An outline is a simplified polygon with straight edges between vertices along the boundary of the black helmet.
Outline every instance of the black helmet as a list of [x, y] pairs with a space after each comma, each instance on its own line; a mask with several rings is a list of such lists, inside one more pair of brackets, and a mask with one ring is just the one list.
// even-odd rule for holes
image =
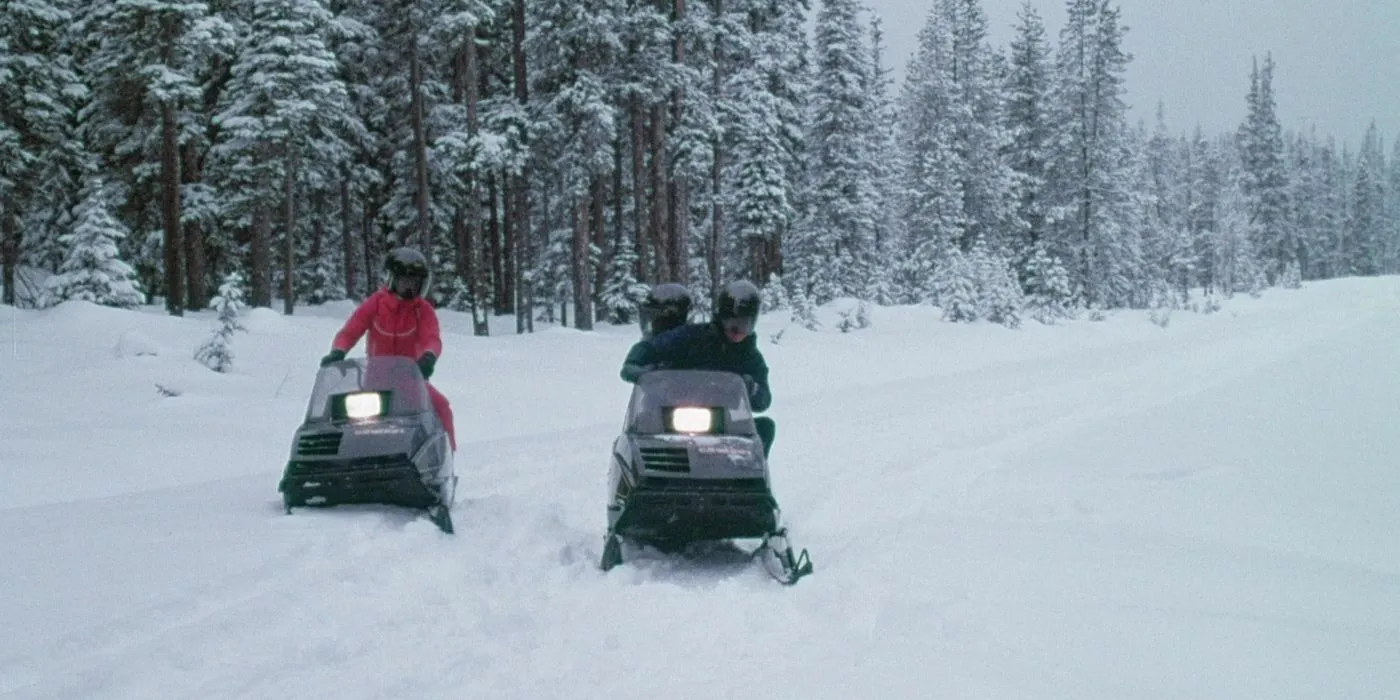
[[690, 293], [684, 286], [677, 283], [662, 283], [652, 287], [639, 308], [639, 321], [644, 338], [659, 334], [686, 323], [691, 309], [692, 297]]
[[[427, 260], [422, 253], [412, 247], [400, 247], [392, 250], [387, 254], [384, 266], [389, 275], [388, 286], [390, 291], [406, 299], [426, 295], [431, 284], [432, 276]], [[416, 289], [410, 289], [402, 294], [397, 288], [397, 282], [403, 278], [416, 278], [419, 283]]]
[[713, 317], [715, 321], [722, 321], [731, 318], [745, 318], [756, 319], [760, 310], [760, 291], [754, 284], [746, 280], [738, 280], [729, 283], [721, 290], [716, 300]]

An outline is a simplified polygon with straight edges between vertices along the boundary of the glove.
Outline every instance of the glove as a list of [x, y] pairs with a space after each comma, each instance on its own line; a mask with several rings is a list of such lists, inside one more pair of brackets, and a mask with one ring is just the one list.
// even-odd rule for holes
[[750, 375], [744, 374], [746, 375], [741, 375], [746, 387], [747, 394], [751, 401], [754, 399], [759, 388], [757, 381]]
[[621, 376], [625, 381], [634, 383], [639, 380], [641, 376], [648, 372], [653, 371], [654, 365], [649, 365], [625, 363], [621, 372]]
[[425, 380], [430, 379], [434, 371], [435, 365], [437, 358], [432, 352], [426, 352], [417, 360], [417, 365]]
[[320, 366], [324, 367], [333, 363], [343, 361], [346, 356], [346, 352], [338, 349], [334, 349], [320, 360]]

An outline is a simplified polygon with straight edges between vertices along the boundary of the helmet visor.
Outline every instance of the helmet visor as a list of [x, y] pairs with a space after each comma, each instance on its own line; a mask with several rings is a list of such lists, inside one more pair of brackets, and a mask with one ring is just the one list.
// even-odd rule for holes
[[406, 299], [415, 298], [421, 294], [427, 277], [411, 271], [396, 276], [393, 282], [393, 287], [392, 291], [399, 296]]
[[730, 342], [736, 343], [741, 342], [747, 338], [753, 331], [755, 320], [753, 317], [744, 316], [727, 318], [722, 321], [722, 325], [725, 335]]

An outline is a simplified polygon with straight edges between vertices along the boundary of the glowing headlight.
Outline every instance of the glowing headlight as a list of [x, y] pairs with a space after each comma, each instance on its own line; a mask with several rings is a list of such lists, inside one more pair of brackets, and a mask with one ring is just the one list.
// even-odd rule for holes
[[713, 418], [711, 410], [707, 408], [692, 408], [680, 407], [674, 409], [671, 414], [671, 427], [674, 431], [682, 433], [706, 433], [712, 429]]
[[353, 419], [359, 419], [375, 417], [382, 413], [382, 401], [380, 393], [368, 392], [364, 393], [349, 394], [345, 396], [345, 412], [347, 417]]

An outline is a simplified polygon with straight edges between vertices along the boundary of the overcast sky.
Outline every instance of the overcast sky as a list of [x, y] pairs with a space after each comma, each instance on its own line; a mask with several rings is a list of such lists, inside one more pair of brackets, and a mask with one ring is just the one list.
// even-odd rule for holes
[[[1274, 82], [1279, 119], [1286, 131], [1315, 125], [1319, 134], [1357, 145], [1373, 119], [1388, 145], [1400, 137], [1400, 0], [1119, 0], [1121, 22], [1129, 27], [1123, 46], [1133, 56], [1125, 77], [1131, 121], [1142, 119], [1152, 126], [1157, 101], [1164, 102], [1167, 124], [1173, 132], [1190, 132], [1198, 123], [1210, 135], [1235, 129], [1243, 119], [1252, 57], [1272, 52], [1276, 64]], [[905, 65], [917, 47], [917, 37], [933, 0], [865, 0], [869, 7], [884, 18], [889, 65], [895, 71], [896, 89], [902, 82]], [[1022, 0], [981, 0], [989, 21], [991, 43], [1003, 49], [1009, 44]], [[1047, 38], [1056, 46], [1065, 14], [1065, 0], [1031, 0], [1047, 26]], [[822, 0], [813, 0], [814, 13]]]

